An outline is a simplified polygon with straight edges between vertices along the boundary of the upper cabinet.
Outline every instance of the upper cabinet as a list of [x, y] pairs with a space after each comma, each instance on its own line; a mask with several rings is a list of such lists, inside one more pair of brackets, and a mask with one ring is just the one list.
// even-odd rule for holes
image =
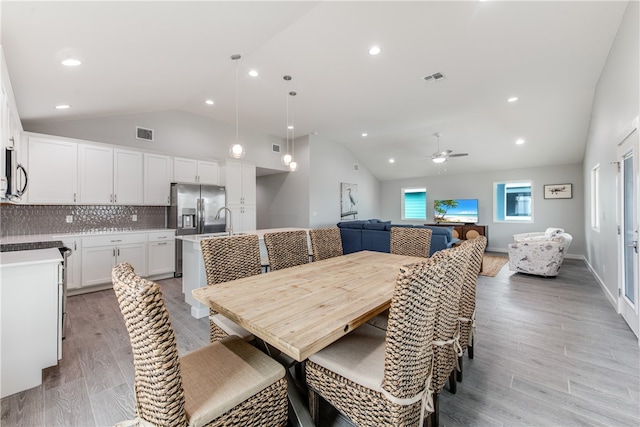
[[143, 205], [143, 168], [142, 153], [134, 151], [115, 149], [108, 147], [93, 145], [80, 144], [78, 148], [79, 164], [80, 198], [79, 202], [83, 204], [106, 204]]
[[219, 166], [217, 162], [211, 161], [205, 161], [183, 158], [174, 158], [174, 172], [173, 181], [183, 183], [193, 183], [219, 185]]
[[172, 158], [167, 156], [148, 153], [144, 153], [144, 204], [154, 206], [168, 206], [170, 202], [170, 184], [173, 178], [173, 169]]
[[72, 142], [34, 137], [29, 137], [28, 148], [28, 169], [29, 173], [28, 200], [29, 204], [75, 204], [78, 200], [78, 145]]
[[255, 165], [238, 162], [227, 161], [225, 165], [225, 180], [224, 184], [226, 188], [226, 203], [229, 205], [238, 205], [242, 204], [249, 205], [256, 205], [256, 169]]

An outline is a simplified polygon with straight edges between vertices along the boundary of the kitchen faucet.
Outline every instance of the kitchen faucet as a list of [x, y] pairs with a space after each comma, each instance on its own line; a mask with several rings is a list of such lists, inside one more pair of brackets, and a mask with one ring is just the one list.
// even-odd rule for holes
[[229, 220], [229, 227], [224, 230], [227, 231], [229, 236], [233, 236], [232, 223], [232, 213], [230, 209], [225, 206], [224, 206], [220, 208], [219, 208], [214, 219], [219, 221], [221, 211], [225, 210], [228, 212]]

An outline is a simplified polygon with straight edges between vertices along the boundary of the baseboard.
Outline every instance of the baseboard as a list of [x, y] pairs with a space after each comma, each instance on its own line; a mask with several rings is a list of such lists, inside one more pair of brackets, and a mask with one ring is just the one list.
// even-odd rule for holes
[[583, 257], [585, 263], [587, 267], [594, 277], [602, 289], [605, 295], [614, 308], [617, 314], [619, 313], [618, 308], [618, 304], [617, 299], [608, 289], [604, 282], [600, 277], [592, 266], [587, 259]]

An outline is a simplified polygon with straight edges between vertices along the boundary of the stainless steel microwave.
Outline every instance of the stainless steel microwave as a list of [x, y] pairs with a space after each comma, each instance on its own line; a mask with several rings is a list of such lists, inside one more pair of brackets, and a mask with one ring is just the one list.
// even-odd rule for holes
[[28, 181], [28, 175], [24, 166], [17, 162], [17, 156], [15, 150], [11, 147], [5, 148], [5, 169], [4, 190], [1, 197], [6, 200], [13, 200], [20, 199], [27, 189]]

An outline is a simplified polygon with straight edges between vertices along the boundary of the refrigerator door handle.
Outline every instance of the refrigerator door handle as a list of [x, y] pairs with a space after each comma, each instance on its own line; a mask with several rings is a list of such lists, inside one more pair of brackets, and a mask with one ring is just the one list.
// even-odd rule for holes
[[200, 197], [197, 202], [198, 210], [197, 208], [198, 216], [198, 233], [203, 235], [204, 231], [204, 200]]

